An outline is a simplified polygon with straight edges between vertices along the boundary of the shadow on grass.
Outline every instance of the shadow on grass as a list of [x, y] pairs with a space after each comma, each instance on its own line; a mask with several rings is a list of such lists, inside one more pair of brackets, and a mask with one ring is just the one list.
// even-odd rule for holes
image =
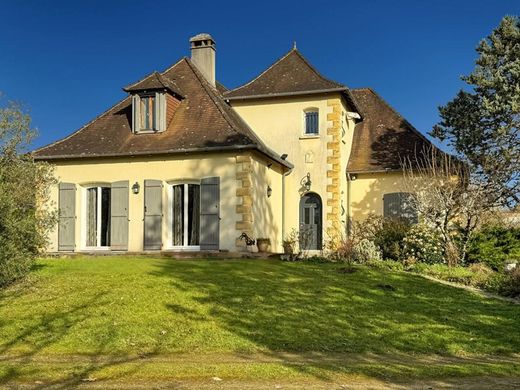
[[[12, 339], [1, 338], [0, 351], [0, 385], [7, 385], [20, 378], [28, 375], [38, 377], [40, 358], [35, 358], [47, 348], [57, 344], [67, 336], [75, 326], [80, 326], [87, 318], [91, 309], [97, 305], [102, 306], [104, 293], [98, 293], [82, 303], [60, 311], [51, 310], [40, 317], [36, 323], [19, 331]], [[125, 364], [141, 359], [142, 356], [127, 357], [123, 356], [113, 356], [107, 359], [111, 351], [100, 342], [96, 353], [82, 357], [81, 364], [74, 366], [73, 370], [65, 374], [59, 375], [60, 380], [47, 380], [39, 381], [30, 388], [39, 389], [67, 389], [76, 387], [92, 380], [91, 376], [102, 369]], [[0, 330], [5, 323], [3, 318], [0, 322]], [[130, 374], [128, 369], [118, 375]], [[15, 351], [11, 351], [13, 347], [17, 347]], [[19, 388], [13, 384], [14, 388]]]
[[[464, 354], [490, 354], [511, 355], [520, 352], [520, 336], [517, 331], [520, 308], [501, 302], [480, 298], [469, 292], [445, 286], [411, 275], [379, 272], [364, 268], [352, 274], [338, 273], [339, 265], [284, 263], [278, 261], [246, 262], [173, 262], [158, 262], [154, 276], [171, 278], [171, 285], [177, 289], [198, 292], [191, 300], [210, 308], [209, 315], [225, 330], [250, 341], [262, 352], [275, 357], [282, 357], [290, 366], [310, 375], [318, 368], [324, 368], [320, 362], [325, 355], [334, 353], [379, 354], [438, 354], [444, 356], [456, 356]], [[175, 302], [165, 304], [173, 312], [182, 314], [195, 321], [207, 320], [190, 307], [186, 307]], [[333, 371], [345, 371], [346, 365], [325, 363]], [[300, 364], [302, 357], [313, 357], [317, 358], [308, 360], [309, 364]], [[374, 376], [374, 371], [367, 368], [362, 372]], [[392, 286], [383, 289], [379, 286]]]

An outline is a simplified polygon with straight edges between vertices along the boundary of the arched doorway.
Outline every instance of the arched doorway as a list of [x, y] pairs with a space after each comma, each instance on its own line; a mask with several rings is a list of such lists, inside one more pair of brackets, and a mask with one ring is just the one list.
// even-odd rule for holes
[[322, 250], [322, 202], [320, 196], [314, 193], [307, 193], [300, 199], [300, 248], [306, 250]]

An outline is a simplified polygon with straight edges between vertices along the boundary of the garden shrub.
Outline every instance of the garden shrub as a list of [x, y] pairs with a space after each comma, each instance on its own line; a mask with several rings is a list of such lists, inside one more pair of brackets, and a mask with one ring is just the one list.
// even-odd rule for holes
[[401, 259], [404, 244], [403, 240], [411, 226], [407, 220], [391, 218], [384, 218], [380, 216], [370, 215], [367, 219], [354, 225], [354, 236], [359, 239], [367, 239], [373, 241], [376, 247], [380, 249], [383, 260], [393, 260], [397, 261]]
[[499, 287], [499, 293], [505, 296], [516, 298], [520, 298], [520, 266], [517, 266], [513, 271], [509, 273], [504, 275], [502, 282]]
[[484, 263], [496, 271], [503, 271], [504, 267], [506, 261], [511, 260], [520, 262], [520, 227], [511, 227], [494, 225], [492, 226], [487, 226], [480, 230], [471, 241], [468, 252], [468, 262], [473, 263], [477, 262]]
[[343, 231], [338, 231], [330, 237], [325, 246], [327, 259], [334, 262], [361, 263], [365, 263], [371, 260], [381, 260], [381, 251], [373, 241], [368, 238], [354, 234], [348, 235]]
[[355, 258], [354, 252], [355, 242], [352, 238], [348, 237], [343, 233], [336, 234], [327, 241], [325, 246], [327, 259], [333, 262], [341, 262], [352, 263]]
[[444, 263], [441, 238], [438, 233], [433, 229], [425, 224], [416, 224], [410, 228], [403, 240], [404, 244], [402, 254], [402, 259], [406, 261], [415, 260], [415, 261], [430, 264]]
[[404, 241], [403, 240], [410, 228], [410, 224], [404, 220], [396, 219], [392, 219], [384, 218], [380, 229], [375, 232], [374, 243], [381, 249], [383, 258], [393, 260], [400, 260], [402, 257], [404, 245]]
[[21, 278], [30, 270], [35, 258], [46, 245], [49, 232], [56, 223], [56, 213], [50, 208], [39, 207], [49, 201], [49, 188], [55, 184], [52, 167], [48, 164], [34, 161], [31, 155], [23, 152], [36, 133], [30, 127], [30, 117], [17, 104], [9, 103], [6, 107], [0, 106], [0, 288]]
[[381, 261], [381, 253], [380, 249], [376, 246], [374, 242], [365, 238], [354, 244], [353, 253], [354, 258], [352, 259], [356, 262], [361, 263], [366, 263], [371, 260], [377, 261]]
[[475, 287], [486, 288], [490, 280], [493, 276], [495, 272], [485, 264], [479, 263], [475, 263], [467, 267], [472, 273], [471, 285]]

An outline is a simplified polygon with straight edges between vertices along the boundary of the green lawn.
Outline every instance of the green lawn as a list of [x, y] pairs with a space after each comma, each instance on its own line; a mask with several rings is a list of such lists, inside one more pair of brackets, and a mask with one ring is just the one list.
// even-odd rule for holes
[[176, 379], [202, 384], [213, 379], [272, 382], [311, 383], [352, 380], [402, 381], [407, 380], [490, 376], [520, 378], [520, 305], [482, 297], [474, 293], [439, 284], [413, 275], [361, 268], [353, 273], [340, 272], [343, 265], [281, 262], [274, 260], [176, 260], [152, 258], [104, 257], [60, 260], [40, 260], [28, 280], [0, 292], [0, 383], [33, 383], [66, 388], [86, 384], [85, 380], [142, 383]]

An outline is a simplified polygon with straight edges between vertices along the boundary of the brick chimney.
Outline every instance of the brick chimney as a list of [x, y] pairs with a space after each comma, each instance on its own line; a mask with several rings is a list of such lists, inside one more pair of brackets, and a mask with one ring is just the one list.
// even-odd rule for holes
[[216, 85], [215, 69], [215, 42], [209, 34], [202, 33], [195, 36], [190, 39], [191, 55], [191, 59], [198, 69], [205, 77], [210, 84], [214, 86]]

